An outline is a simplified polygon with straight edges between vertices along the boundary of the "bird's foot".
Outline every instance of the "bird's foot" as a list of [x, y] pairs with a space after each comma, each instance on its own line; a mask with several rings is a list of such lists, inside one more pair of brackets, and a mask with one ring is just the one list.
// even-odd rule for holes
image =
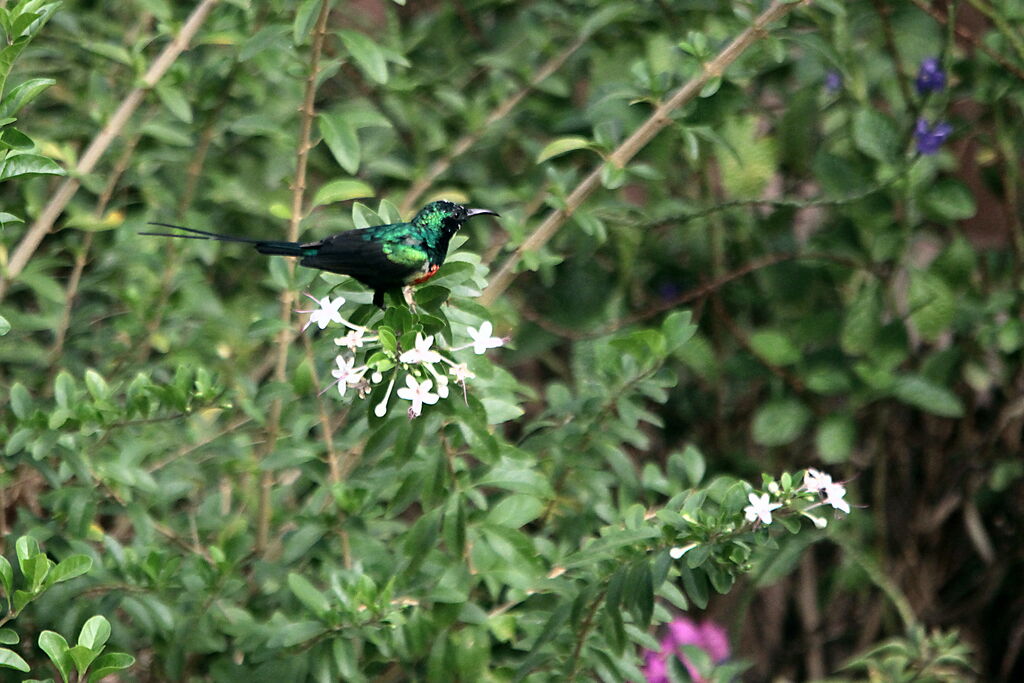
[[402, 290], [403, 297], [411, 311], [416, 312], [416, 306], [414, 298], [414, 291], [412, 286], [404, 286]]

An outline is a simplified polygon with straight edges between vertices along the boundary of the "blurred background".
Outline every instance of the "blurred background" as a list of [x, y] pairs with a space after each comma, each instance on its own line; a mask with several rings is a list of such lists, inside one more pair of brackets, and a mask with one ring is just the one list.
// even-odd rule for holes
[[[319, 58], [300, 238], [312, 240], [443, 197], [499, 211], [502, 220], [467, 223], [463, 267], [446, 266], [456, 309], [490, 317], [511, 343], [479, 369], [481, 398], [492, 398], [478, 424], [456, 412], [410, 423], [398, 410], [379, 426], [360, 404], [315, 396], [336, 351], [325, 337], [292, 342], [279, 366], [280, 335], [300, 325], [281, 311], [289, 293], [334, 291], [365, 304], [359, 286], [285, 266], [238, 246], [139, 238], [146, 221], [163, 221], [257, 238], [282, 239], [287, 234], [319, 3], [219, 1], [189, 30], [190, 4], [150, 0], [113, 4], [66, 0], [16, 56], [4, 92], [29, 79], [53, 79], [21, 110], [0, 144], [30, 166], [0, 172], [0, 262], [6, 274], [0, 312], [11, 329], [0, 341], [3, 533], [9, 558], [17, 535], [32, 533], [55, 555], [75, 551], [94, 557], [93, 572], [40, 598], [16, 623], [71, 634], [89, 613], [110, 617], [116, 646], [138, 657], [133, 680], [225, 680], [254, 675], [346, 680], [480, 679], [510, 681], [549, 607], [513, 597], [532, 581], [507, 572], [546, 572], [530, 563], [606, 524], [631, 505], [655, 507], [688, 486], [672, 456], [696, 448], [707, 474], [747, 479], [814, 466], [845, 482], [855, 510], [825, 531], [786, 535], [701, 616], [727, 628], [733, 657], [750, 663], [743, 680], [863, 680], [842, 664], [916, 625], [954, 635], [947, 644], [899, 642], [909, 658], [940, 665], [915, 680], [1019, 680], [1023, 677], [1024, 379], [1022, 164], [1024, 141], [1024, 3], [987, 1], [795, 2], [757, 34], [724, 73], [713, 75], [623, 167], [615, 150], [754, 21], [769, 3], [565, 1], [337, 2], [329, 12]], [[361, 622], [337, 647], [315, 630], [285, 586], [293, 570], [360, 596], [359, 573], [408, 596], [426, 579], [389, 581], [389, 543], [411, 556], [459, 536], [429, 510], [461, 514], [470, 534], [487, 507], [469, 494], [469, 481], [492, 497], [495, 461], [474, 439], [536, 469], [553, 489], [505, 546], [485, 533], [507, 573], [451, 579], [478, 592], [480, 617], [454, 599], [388, 617], [394, 632]], [[650, 348], [651, 370], [628, 375], [610, 342], [691, 309], [698, 332], [679, 348]], [[194, 37], [124, 121], [110, 123], [162, 52], [185, 29]], [[68, 182], [79, 184], [35, 249], [24, 246]], [[548, 216], [569, 206], [572, 214], [524, 252], [515, 251]], [[941, 653], [968, 646], [973, 669], [942, 675]], [[635, 669], [606, 663], [585, 675], [625, 681]], [[508, 262], [511, 278], [479, 299], [486, 276]], [[594, 171], [601, 182], [578, 206], [569, 196]], [[94, 165], [85, 151], [103, 131], [113, 137]], [[451, 552], [430, 571], [461, 571], [462, 552]], [[437, 455], [449, 436], [462, 461]], [[517, 621], [497, 627], [506, 599]], [[7, 44], [27, 28], [7, 24]], [[542, 666], [535, 680], [559, 680]]]

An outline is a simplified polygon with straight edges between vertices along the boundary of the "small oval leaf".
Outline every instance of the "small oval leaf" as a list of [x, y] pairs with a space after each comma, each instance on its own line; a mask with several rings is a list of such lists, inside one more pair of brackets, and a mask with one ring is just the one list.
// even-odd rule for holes
[[536, 161], [538, 164], [557, 156], [573, 151], [581, 149], [588, 149], [593, 145], [589, 139], [579, 136], [568, 136], [553, 140], [544, 147], [539, 154]]

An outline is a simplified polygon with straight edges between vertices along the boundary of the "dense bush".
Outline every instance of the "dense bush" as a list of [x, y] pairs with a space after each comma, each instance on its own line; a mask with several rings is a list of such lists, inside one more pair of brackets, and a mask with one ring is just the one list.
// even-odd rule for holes
[[[0, 356], [2, 475], [0, 665], [12, 676], [94, 681], [128, 666], [124, 680], [687, 680], [971, 680], [1017, 680], [1022, 669], [1021, 549], [1024, 230], [1020, 203], [1024, 53], [1020, 2], [731, 3], [465, 0], [452, 3], [327, 2], [61, 3], [26, 0], [0, 7]], [[438, 276], [380, 313], [363, 286], [237, 245], [138, 236], [150, 220], [258, 238], [313, 240], [344, 229], [401, 220], [440, 196], [502, 213], [468, 223]]]

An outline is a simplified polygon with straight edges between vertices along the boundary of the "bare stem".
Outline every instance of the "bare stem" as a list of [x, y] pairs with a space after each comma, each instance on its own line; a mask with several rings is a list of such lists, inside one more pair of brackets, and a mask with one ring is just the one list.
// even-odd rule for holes
[[[297, 241], [304, 200], [307, 164], [312, 125], [315, 114], [314, 106], [320, 58], [326, 33], [326, 27], [330, 9], [330, 0], [322, 0], [320, 11], [315, 27], [311, 50], [309, 74], [307, 78], [296, 155], [296, 171], [292, 195], [292, 207], [287, 239], [291, 241]], [[270, 497], [274, 474], [268, 471], [261, 474], [258, 513], [256, 552], [262, 554], [268, 545], [271, 512]], [[276, 355], [273, 377], [276, 382], [285, 382], [288, 352], [292, 337], [291, 331], [286, 325], [278, 335]], [[273, 452], [278, 436], [283, 405], [281, 398], [276, 398], [271, 405], [267, 429], [267, 438], [263, 458]], [[281, 307], [280, 316], [283, 321], [289, 321], [294, 303], [294, 293], [288, 288], [280, 296]], [[288, 261], [289, 274], [294, 273], [294, 262]]]
[[482, 125], [476, 130], [463, 136], [455, 142], [448, 154], [434, 163], [428, 170], [410, 189], [401, 203], [400, 211], [404, 214], [412, 210], [418, 199], [432, 186], [435, 181], [449, 169], [454, 161], [477, 143], [491, 126], [509, 115], [516, 106], [536, 87], [555, 72], [585, 43], [589, 36], [585, 34], [580, 36], [563, 51], [546, 62], [537, 72], [527, 85], [506, 99], [494, 109]]
[[[57, 330], [54, 343], [50, 353], [50, 361], [54, 371], [56, 370], [70, 324], [72, 311], [80, 282], [87, 261], [94, 237], [95, 232], [87, 232], [77, 254], [66, 291], [64, 309]], [[101, 220], [120, 179], [126, 170], [133, 156], [140, 137], [136, 135], [129, 140], [117, 161], [105, 187], [98, 199], [94, 211], [95, 219]]]
[[186, 21], [180, 33], [168, 44], [143, 76], [142, 83], [128, 94], [103, 128], [90, 143], [71, 175], [62, 183], [14, 251], [5, 273], [0, 276], [0, 301], [2, 301], [10, 284], [22, 271], [80, 186], [80, 178], [92, 172], [101, 158], [115, 139], [119, 136], [148, 91], [157, 83], [189, 44], [218, 0], [202, 0]]
[[498, 270], [480, 299], [482, 305], [489, 306], [506, 290], [516, 275], [515, 270], [525, 253], [539, 249], [549, 241], [572, 215], [600, 185], [602, 168], [605, 162], [621, 169], [663, 129], [672, 122], [671, 114], [696, 97], [710, 80], [721, 76], [732, 63], [765, 32], [769, 24], [782, 18], [801, 3], [786, 3], [775, 1], [751, 25], [736, 38], [713, 60], [705, 64], [701, 74], [681, 87], [667, 100], [659, 105], [646, 121], [601, 164], [593, 169], [568, 197], [564, 208], [553, 211], [535, 231], [520, 245]]

